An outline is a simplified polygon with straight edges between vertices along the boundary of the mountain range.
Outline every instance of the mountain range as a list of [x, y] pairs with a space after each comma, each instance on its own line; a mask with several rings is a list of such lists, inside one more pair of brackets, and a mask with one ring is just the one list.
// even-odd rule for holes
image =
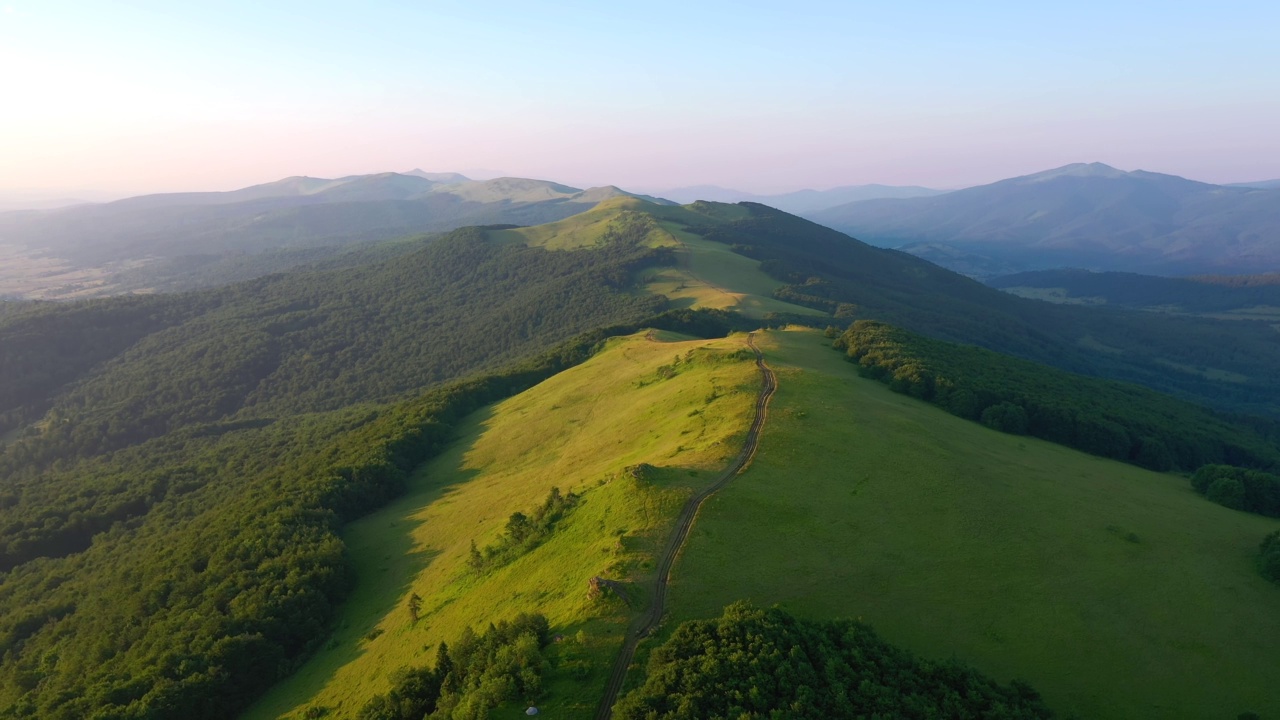
[[1025, 270], [1071, 267], [1165, 275], [1249, 273], [1280, 269], [1280, 191], [1263, 187], [1231, 187], [1202, 183], [1170, 175], [1141, 171], [1125, 172], [1100, 163], [1077, 164], [930, 197], [858, 201], [806, 214], [808, 218], [879, 245], [897, 247], [975, 276], [990, 276]]
[[[243, 279], [332, 256], [344, 246], [480, 224], [536, 224], [574, 215], [609, 197], [632, 195], [612, 186], [582, 189], [542, 180], [506, 177], [476, 182], [456, 173], [431, 173], [415, 170], [408, 173], [385, 173], [329, 179], [297, 176], [227, 192], [166, 193], [44, 211], [15, 211], [0, 215], [0, 296], [62, 298], [106, 295], [129, 291], [175, 290]], [[260, 262], [245, 263], [245, 256], [259, 256]]]

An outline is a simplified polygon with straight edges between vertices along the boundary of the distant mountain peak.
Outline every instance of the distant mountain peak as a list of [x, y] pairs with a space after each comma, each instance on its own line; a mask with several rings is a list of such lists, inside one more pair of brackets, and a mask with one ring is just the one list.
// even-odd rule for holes
[[1076, 163], [1014, 179], [1026, 182], [1041, 182], [1063, 177], [1118, 178], [1126, 177], [1130, 174], [1100, 162], [1091, 163]]

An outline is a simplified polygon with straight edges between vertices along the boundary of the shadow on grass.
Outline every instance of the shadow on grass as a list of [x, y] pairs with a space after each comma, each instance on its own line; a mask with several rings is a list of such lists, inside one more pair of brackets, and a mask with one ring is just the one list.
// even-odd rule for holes
[[[383, 508], [348, 524], [342, 534], [355, 575], [354, 589], [340, 607], [330, 636], [296, 673], [278, 684], [244, 715], [246, 719], [283, 717], [304, 709], [332, 682], [341, 669], [357, 660], [368, 651], [370, 643], [385, 634], [404, 642], [411, 642], [414, 625], [409, 619], [406, 602], [415, 578], [432, 564], [441, 553], [417, 548], [413, 534], [420, 521], [415, 517], [427, 506], [443, 501], [478, 474], [459, 467], [450, 476], [452, 482], [445, 484], [423, 474], [420, 467], [410, 479], [405, 493]], [[461, 428], [457, 442], [446, 449], [447, 454], [459, 447], [468, 448], [487, 426], [493, 410], [485, 408], [472, 414]], [[395, 615], [403, 615], [403, 622], [388, 626], [385, 621]], [[343, 712], [354, 712], [359, 708], [342, 708]], [[422, 623], [431, 611], [424, 609]]]

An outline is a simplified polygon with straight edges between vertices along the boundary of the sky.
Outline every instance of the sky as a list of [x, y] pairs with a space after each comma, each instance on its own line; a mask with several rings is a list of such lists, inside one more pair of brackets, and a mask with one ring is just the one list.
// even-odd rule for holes
[[1218, 182], [1280, 178], [1280, 3], [1147, 1], [1006, 2], [667, 0], [642, 3], [493, 0], [418, 0], [414, 2], [230, 2], [0, 0], [0, 190], [64, 189], [120, 193], [231, 189], [293, 175], [326, 177], [417, 168], [543, 178], [581, 186], [609, 184], [648, 190], [710, 183], [760, 193], [867, 183], [962, 187], [1078, 162], [1094, 161]]

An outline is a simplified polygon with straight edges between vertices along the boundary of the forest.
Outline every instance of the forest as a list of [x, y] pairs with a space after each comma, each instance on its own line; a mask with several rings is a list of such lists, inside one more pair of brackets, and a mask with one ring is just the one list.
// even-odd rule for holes
[[812, 621], [795, 618], [780, 608], [759, 609], [742, 602], [728, 606], [720, 618], [684, 622], [650, 657], [642, 684], [620, 699], [613, 715], [620, 720], [825, 720], [832, 718], [971, 719], [1010, 720], [1054, 717], [1034, 689], [1016, 680], [1007, 687], [961, 664], [925, 661], [882, 641], [869, 626], [847, 620]]

